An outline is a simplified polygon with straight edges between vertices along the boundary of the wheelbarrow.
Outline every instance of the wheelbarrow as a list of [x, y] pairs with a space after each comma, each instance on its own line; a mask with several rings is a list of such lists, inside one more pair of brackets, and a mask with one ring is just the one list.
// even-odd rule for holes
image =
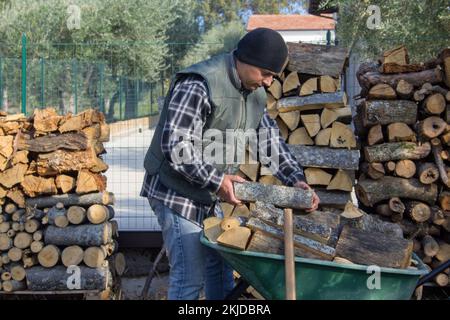
[[[417, 263], [417, 269], [409, 269], [379, 268], [371, 269], [364, 265], [350, 264], [344, 264], [307, 258], [295, 257], [296, 300], [407, 300], [411, 298], [417, 286], [422, 284], [421, 279], [430, 278], [429, 269], [417, 255], [413, 254], [413, 258]], [[274, 300], [280, 300], [285, 299], [285, 277], [284, 256], [280, 255], [248, 251], [242, 251], [227, 247], [211, 242], [202, 234], [200, 241], [204, 245], [217, 251], [232, 268], [238, 272], [245, 281], [241, 284], [241, 288], [250, 285], [260, 293], [265, 299]], [[373, 281], [375, 277], [379, 277], [379, 282]]]

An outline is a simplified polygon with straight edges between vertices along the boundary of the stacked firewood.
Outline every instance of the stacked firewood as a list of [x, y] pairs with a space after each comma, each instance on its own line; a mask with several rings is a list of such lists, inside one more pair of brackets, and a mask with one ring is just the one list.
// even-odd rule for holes
[[[357, 196], [362, 205], [369, 207], [385, 219], [398, 223], [408, 238], [414, 240], [414, 250], [431, 268], [435, 268], [450, 258], [450, 194], [449, 190], [450, 102], [450, 49], [445, 49], [436, 59], [422, 64], [410, 64], [407, 51], [403, 45], [392, 50], [385, 52], [378, 63], [364, 63], [356, 74], [362, 89], [355, 122], [360, 143], [363, 147], [361, 169], [356, 190]], [[449, 268], [435, 278], [437, 285], [444, 286], [449, 283]]]
[[[87, 290], [105, 290], [111, 288], [116, 276], [123, 272], [124, 264], [123, 255], [119, 254], [117, 242], [118, 230], [116, 221], [111, 220], [114, 216], [113, 204], [114, 200], [113, 194], [106, 191], [106, 178], [103, 174], [108, 168], [101, 158], [101, 154], [106, 152], [102, 143], [109, 140], [109, 128], [102, 113], [92, 109], [76, 114], [59, 115], [52, 107], [45, 109], [35, 109], [32, 116], [0, 114], [0, 260], [1, 288], [7, 292], [24, 290], [39, 291], [53, 291], [74, 289]], [[74, 287], [70, 287], [67, 280], [75, 271], [67, 272], [69, 266], [79, 266], [80, 270], [80, 283]]]
[[[344, 209], [331, 209], [315, 211], [311, 213], [307, 213], [295, 210], [293, 218], [293, 234], [294, 254], [299, 257], [332, 261], [339, 263], [371, 265], [404, 269], [417, 267], [412, 257], [413, 247], [413, 241], [404, 239], [402, 229], [395, 223], [383, 221], [375, 215], [371, 215], [357, 208], [352, 202], [348, 202]], [[236, 197], [244, 202], [251, 202], [253, 207], [248, 217], [211, 217], [204, 220], [204, 234], [211, 242], [241, 250], [278, 254], [284, 255], [284, 213], [282, 208], [288, 208], [299, 209], [307, 207], [311, 200], [312, 195], [310, 191], [300, 191], [296, 187], [274, 186], [251, 182], [234, 183]]]
[[[332, 207], [343, 208], [351, 198], [351, 193], [355, 179], [355, 172], [358, 168], [359, 154], [354, 133], [350, 125], [352, 118], [351, 110], [347, 104], [347, 98], [340, 86], [340, 77], [348, 56], [347, 50], [343, 48], [302, 43], [288, 43], [289, 55], [289, 62], [285, 68], [275, 79], [267, 91], [267, 110], [271, 118], [276, 121], [280, 130], [280, 136], [288, 145], [289, 149], [303, 167], [307, 183], [315, 189], [321, 200], [321, 207]], [[251, 181], [266, 184], [279, 185], [283, 184], [272, 173], [270, 169], [259, 163], [249, 163], [241, 165], [239, 175]], [[242, 206], [234, 209], [227, 204], [223, 204], [225, 215], [242, 216], [247, 216], [254, 205], [249, 208]]]

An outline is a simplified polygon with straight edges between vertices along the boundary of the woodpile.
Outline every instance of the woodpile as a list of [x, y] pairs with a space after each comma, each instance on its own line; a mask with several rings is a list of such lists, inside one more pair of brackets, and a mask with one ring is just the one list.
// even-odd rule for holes
[[[348, 263], [396, 268], [414, 268], [415, 261], [411, 259], [414, 245], [412, 240], [404, 239], [402, 229], [395, 223], [382, 221], [379, 217], [362, 212], [349, 201], [344, 209], [331, 209], [327, 211], [321, 210], [306, 214], [299, 212], [293, 215], [294, 245], [295, 256], [299, 257], [332, 261], [339, 263]], [[284, 217], [283, 210], [270, 203], [260, 201], [256, 201], [247, 217], [211, 217], [204, 220], [204, 234], [212, 242], [235, 249], [283, 255], [284, 251]]]
[[[384, 53], [379, 62], [364, 63], [357, 73], [358, 80], [362, 88], [357, 113], [354, 120], [357, 135], [363, 151], [356, 192], [359, 202], [369, 211], [369, 207], [384, 220], [394, 222], [401, 226], [405, 237], [414, 241], [414, 252], [433, 269], [450, 259], [450, 197], [449, 186], [450, 106], [450, 49], [444, 49], [437, 58], [422, 64], [410, 64], [407, 51], [404, 45]], [[435, 278], [435, 282], [441, 286], [447, 285], [449, 281], [449, 268]]]
[[[271, 118], [275, 120], [280, 130], [280, 138], [286, 142], [292, 153], [303, 167], [307, 183], [312, 186], [321, 199], [321, 207], [344, 208], [347, 202], [351, 199], [350, 195], [355, 182], [355, 172], [358, 168], [359, 158], [355, 136], [350, 126], [352, 118], [351, 110], [347, 104], [347, 98], [340, 86], [340, 77], [348, 56], [347, 50], [338, 47], [334, 47], [301, 43], [288, 43], [289, 53], [289, 62], [286, 67], [274, 80], [272, 84], [267, 90], [267, 110]], [[241, 165], [239, 175], [250, 181], [271, 185], [282, 185], [281, 181], [273, 175], [271, 170], [249, 155], [246, 159], [246, 163]], [[235, 208], [227, 204], [222, 204], [225, 216], [248, 216], [251, 208], [245, 205]]]
[[3, 290], [8, 292], [25, 290], [38, 291], [53, 291], [74, 289], [68, 287], [69, 278], [73, 273], [67, 271], [69, 266], [79, 266], [81, 281], [78, 290], [109, 290], [124, 270], [124, 259], [122, 254], [118, 252], [117, 238], [118, 232], [113, 209], [114, 197], [112, 193], [107, 192], [106, 177], [102, 174], [109, 168], [101, 157], [105, 150], [103, 143], [109, 141], [109, 128], [102, 113], [93, 109], [89, 109], [77, 114], [58, 115], [53, 107], [44, 109], [35, 109], [32, 116], [0, 114], [0, 283]]

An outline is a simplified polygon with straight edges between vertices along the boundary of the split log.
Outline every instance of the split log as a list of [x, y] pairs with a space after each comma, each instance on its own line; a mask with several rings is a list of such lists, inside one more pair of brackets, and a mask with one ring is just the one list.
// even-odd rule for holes
[[375, 179], [379, 179], [385, 176], [385, 172], [383, 164], [381, 163], [373, 162], [375, 163], [366, 163], [367, 167], [367, 175], [371, 178], [377, 180]]
[[92, 225], [90, 224], [74, 226], [69, 226], [65, 228], [60, 228], [53, 226], [48, 226], [44, 233], [44, 236], [46, 244], [63, 245], [97, 246], [99, 246], [111, 242], [112, 236], [112, 231], [109, 223], [102, 223], [104, 224]]
[[76, 181], [75, 178], [72, 177], [67, 175], [58, 175], [55, 180], [56, 186], [56, 187], [62, 191], [62, 193], [68, 193], [74, 189], [76, 185]]
[[[331, 235], [331, 228], [328, 226], [319, 224], [309, 220], [303, 216], [297, 215], [293, 215], [293, 225], [294, 233], [298, 234], [311, 239], [318, 241], [322, 243], [326, 243], [330, 239]], [[254, 217], [262, 220], [266, 223], [275, 227], [283, 228], [284, 224], [284, 213], [282, 209], [277, 209], [274, 205], [258, 201], [256, 203], [256, 207], [254, 211], [252, 211], [252, 217]]]
[[417, 117], [417, 104], [408, 100], [373, 100], [363, 102], [363, 125], [366, 127], [378, 124], [387, 125], [391, 123], [400, 122], [408, 124], [415, 124]]
[[412, 96], [414, 87], [411, 84], [404, 80], [400, 80], [397, 84], [396, 89], [397, 95], [398, 95], [400, 99], [404, 99], [409, 100]]
[[78, 206], [71, 206], [67, 211], [67, 218], [70, 223], [76, 225], [81, 224], [86, 221], [86, 209], [82, 207]]
[[405, 160], [401, 160], [396, 163], [395, 174], [400, 177], [405, 178], [410, 178], [414, 176], [416, 172], [416, 166], [414, 162], [410, 160], [406, 159]]
[[273, 185], [283, 185], [283, 184], [279, 179], [272, 175], [264, 175], [266, 176], [262, 176], [258, 181], [259, 183]]
[[339, 86], [339, 79], [335, 79], [328, 75], [325, 75], [320, 77], [320, 91], [324, 93], [332, 93], [337, 91]]
[[321, 128], [320, 120], [320, 116], [317, 114], [305, 114], [307, 115], [302, 115], [300, 116], [303, 124], [307, 131], [310, 137], [313, 137], [317, 135]]
[[403, 268], [407, 268], [410, 264], [412, 253], [413, 245], [412, 241], [390, 236], [377, 232], [370, 232], [353, 228], [349, 226], [344, 226], [343, 230], [337, 244], [336, 251], [336, 256], [344, 258], [358, 264], [371, 265], [376, 265], [380, 267]]
[[114, 197], [113, 193], [105, 192], [100, 193], [93, 193], [82, 195], [74, 194], [70, 194], [58, 195], [46, 197], [30, 198], [26, 200], [26, 205], [30, 207], [45, 208], [54, 206], [56, 203], [61, 202], [65, 206], [77, 205], [82, 206], [89, 206], [93, 204], [114, 205]]
[[278, 116], [275, 120], [280, 131], [280, 134], [284, 141], [286, 141], [289, 135], [289, 130], [288, 128], [282, 119]]
[[288, 97], [278, 100], [277, 108], [280, 113], [294, 111], [298, 110], [303, 111], [310, 110], [314, 110], [326, 108], [337, 108], [344, 107], [347, 103], [347, 98], [344, 92], [338, 92], [334, 93], [328, 93], [316, 94], [307, 96], [299, 97]]
[[243, 205], [236, 206], [234, 210], [233, 209], [232, 217], [249, 217], [250, 213], [250, 211], [245, 204]]
[[222, 219], [222, 220], [220, 224], [222, 231], [226, 231], [233, 228], [240, 226], [241, 226], [241, 220], [235, 217], [229, 217]]
[[282, 95], [282, 86], [280, 82], [277, 79], [273, 79], [273, 81], [270, 87], [267, 89], [272, 95], [276, 100], [280, 99]]
[[383, 52], [381, 59], [380, 58], [382, 64], [393, 63], [403, 66], [404, 65], [409, 64], [409, 58], [407, 50], [405, 46], [401, 45], [390, 50]]
[[[294, 246], [309, 252], [319, 258], [319, 257], [326, 260], [332, 260], [335, 254], [334, 248], [330, 247], [319, 242], [296, 234], [294, 234]], [[247, 223], [247, 227], [254, 231], [260, 231], [273, 237], [283, 240], [284, 238], [284, 231], [280, 228], [274, 227], [258, 219], [250, 218]]]
[[383, 162], [395, 160], [404, 160], [408, 159], [412, 160], [416, 160], [424, 158], [428, 156], [431, 150], [431, 145], [427, 142], [420, 145], [410, 142], [396, 142], [392, 143], [386, 143], [372, 146], [364, 147], [365, 158], [367, 162]]
[[436, 93], [429, 95], [425, 100], [423, 104], [425, 112], [428, 114], [434, 115], [438, 115], [442, 113], [445, 110], [446, 106], [446, 101], [444, 96], [440, 93]]
[[414, 131], [406, 124], [401, 122], [397, 122], [395, 123], [389, 124], [387, 128], [388, 136], [388, 141], [391, 142], [398, 142], [405, 141], [416, 142], [416, 135]]
[[449, 182], [448, 174], [445, 166], [441, 157], [442, 146], [440, 140], [436, 138], [435, 138], [431, 140], [431, 141], [433, 156], [435, 160], [436, 165], [439, 171], [439, 175], [441, 179], [445, 186], [450, 187]]
[[[68, 284], [70, 281], [71, 273], [67, 273], [67, 268], [63, 266], [58, 266], [48, 269], [37, 266], [27, 270], [27, 286], [30, 291], [45, 291], [68, 290]], [[100, 268], [92, 268], [80, 266], [80, 290], [103, 290], [111, 286], [112, 277], [110, 273], [109, 268], [105, 266]]]
[[309, 79], [302, 84], [300, 89], [299, 96], [304, 96], [311, 95], [318, 91], [318, 79], [314, 77]]
[[260, 169], [260, 165], [256, 160], [254, 164], [249, 163], [243, 164], [241, 164], [239, 168], [241, 172], [242, 172], [252, 181], [257, 181], [259, 169]]
[[76, 115], [69, 114], [65, 116], [58, 128], [59, 132], [63, 133], [70, 131], [78, 131], [88, 126], [90, 126], [96, 123], [101, 123], [105, 121], [104, 115], [100, 112], [92, 109], [88, 109]]
[[269, 115], [271, 119], [276, 119], [279, 113], [277, 109], [277, 100], [269, 93], [267, 93], [267, 106], [266, 108]]
[[87, 140], [85, 134], [82, 132], [76, 132], [72, 133], [69, 133], [57, 135], [50, 135], [41, 137], [33, 138], [24, 135], [20, 137], [17, 143], [17, 150], [25, 150], [37, 153], [46, 153], [55, 151], [59, 149], [74, 150], [85, 150], [87, 147]]
[[293, 112], [280, 113], [279, 116], [283, 121], [289, 129], [289, 130], [293, 131], [294, 130], [298, 127], [300, 120], [300, 112], [298, 111], [291, 111]]
[[343, 47], [335, 46], [315, 45], [317, 44], [287, 42], [289, 54], [289, 59], [288, 70], [320, 76], [324, 75], [328, 75], [336, 78], [339, 77], [348, 58], [348, 49]]
[[59, 248], [54, 245], [50, 244], [44, 247], [38, 254], [38, 260], [39, 264], [43, 266], [43, 267], [50, 268], [54, 267], [59, 261], [61, 253]]
[[28, 166], [28, 165], [20, 163], [12, 167], [3, 171], [4, 172], [0, 172], [0, 184], [7, 188], [11, 188], [15, 185], [20, 183], [24, 181], [24, 179]]
[[26, 175], [20, 185], [21, 185], [22, 189], [27, 196], [31, 197], [35, 197], [38, 195], [53, 194], [57, 194], [58, 192], [55, 184], [55, 180], [52, 178], [47, 178], [39, 177], [31, 175]]
[[98, 165], [97, 156], [93, 148], [88, 148], [87, 150], [79, 151], [73, 151], [59, 150], [49, 153], [39, 154], [36, 162], [38, 174], [42, 176], [54, 176], [63, 173], [83, 170], [84, 169], [88, 170]]
[[291, 92], [289, 91], [295, 90], [300, 86], [300, 82], [299, 80], [298, 73], [296, 71], [289, 73], [289, 75], [284, 79], [282, 89], [283, 93]]
[[65, 207], [64, 209], [64, 205], [60, 202], [61, 203], [58, 203], [49, 210], [47, 214], [48, 220], [49, 225], [54, 225], [58, 227], [63, 228], [68, 227], [69, 223], [66, 213], [67, 213]]
[[79, 194], [94, 192], [100, 192], [105, 191], [106, 187], [106, 177], [102, 175], [93, 173], [86, 170], [81, 170], [78, 174], [76, 185], [76, 193]]
[[339, 121], [347, 124], [351, 122], [352, 113], [350, 107], [345, 107], [341, 108], [336, 108], [334, 109], [324, 108], [322, 112], [320, 117], [320, 121], [322, 128], [326, 128], [331, 125], [334, 121]]
[[434, 116], [424, 119], [424, 120], [417, 123], [417, 130], [416, 130], [419, 136], [422, 140], [427, 140], [435, 138], [442, 134], [445, 131], [447, 124], [444, 120], [438, 117]]
[[354, 134], [352, 130], [346, 125], [337, 121], [333, 123], [331, 132], [330, 141], [330, 147], [337, 148], [348, 148], [346, 149], [356, 148], [356, 139]]
[[369, 129], [367, 140], [368, 141], [368, 145], [371, 146], [377, 144], [383, 143], [384, 141], [384, 139], [382, 131], [382, 126], [379, 124], [377, 124]]
[[410, 202], [406, 202], [406, 211], [411, 218], [413, 220], [418, 223], [424, 222], [430, 219], [431, 213], [430, 207], [424, 203], [417, 201], [408, 201]]
[[368, 99], [375, 100], [393, 100], [397, 98], [396, 92], [395, 91], [390, 85], [381, 83], [372, 87], [369, 91], [368, 95]]
[[17, 204], [20, 208], [24, 208], [25, 206], [25, 198], [24, 194], [20, 189], [16, 187], [7, 191], [7, 193], [6, 197], [10, 199]]
[[372, 207], [375, 204], [383, 200], [389, 199], [393, 197], [405, 198], [423, 201], [433, 205], [437, 198], [437, 188], [436, 184], [424, 185], [419, 182], [419, 180], [413, 179], [408, 179], [386, 176], [378, 180], [364, 179], [359, 179], [358, 183], [355, 188], [358, 198], [364, 205]]
[[88, 208], [86, 215], [88, 220], [93, 224], [100, 224], [113, 218], [114, 216], [114, 210], [111, 206], [107, 206], [96, 204], [94, 204]]
[[224, 232], [217, 238], [217, 242], [223, 245], [233, 248], [241, 250], [245, 250], [251, 235], [251, 230], [246, 227], [237, 226]]
[[339, 190], [344, 191], [351, 192], [353, 187], [353, 180], [355, 180], [351, 178], [348, 173], [343, 170], [339, 169], [328, 185], [326, 189], [329, 190]]
[[243, 183], [234, 183], [234, 189], [236, 198], [240, 200], [252, 202], [259, 201], [264, 201], [270, 203], [276, 204], [277, 206], [290, 208], [301, 209], [310, 208], [312, 203], [312, 193], [311, 191], [293, 187], [277, 186], [270, 186], [257, 183], [245, 182]]
[[57, 130], [59, 124], [63, 118], [62, 116], [59, 116], [54, 108], [38, 109], [34, 109], [32, 118], [33, 120], [33, 126], [37, 131], [42, 132], [52, 132]]
[[221, 223], [222, 221], [223, 220], [218, 217], [210, 217], [204, 220], [203, 221], [203, 227], [204, 233], [207, 239], [212, 242], [217, 242], [217, 239], [223, 231], [221, 227]]
[[315, 135], [314, 144], [317, 146], [329, 146], [331, 135], [331, 128], [325, 128], [327, 129], [320, 130], [316, 136]]
[[439, 177], [439, 171], [437, 167], [434, 163], [424, 162], [426, 163], [420, 163], [417, 171], [418, 175], [419, 181], [424, 184], [430, 184], [436, 182]]
[[321, 185], [328, 186], [333, 176], [330, 174], [321, 169], [317, 168], [306, 168], [304, 171], [305, 176], [306, 180], [309, 185]]
[[314, 141], [312, 140], [307, 131], [305, 127], [300, 127], [295, 130], [289, 135], [288, 142], [289, 145], [314, 145]]

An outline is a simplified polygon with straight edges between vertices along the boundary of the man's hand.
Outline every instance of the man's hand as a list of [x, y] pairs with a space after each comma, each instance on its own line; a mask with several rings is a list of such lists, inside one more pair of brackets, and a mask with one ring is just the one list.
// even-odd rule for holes
[[[311, 208], [310, 208], [304, 211], [308, 212], [312, 212], [318, 209], [318, 206], [320, 202], [320, 200], [316, 193], [313, 190], [313, 195], [312, 204]], [[302, 181], [298, 181], [294, 186], [306, 190], [312, 190], [312, 188], [306, 183]]]
[[235, 175], [225, 175], [221, 185], [217, 193], [217, 194], [221, 200], [231, 204], [234, 205], [240, 205], [241, 203], [242, 202], [237, 199], [236, 200], [234, 193], [233, 182], [245, 182], [246, 180], [239, 176]]

